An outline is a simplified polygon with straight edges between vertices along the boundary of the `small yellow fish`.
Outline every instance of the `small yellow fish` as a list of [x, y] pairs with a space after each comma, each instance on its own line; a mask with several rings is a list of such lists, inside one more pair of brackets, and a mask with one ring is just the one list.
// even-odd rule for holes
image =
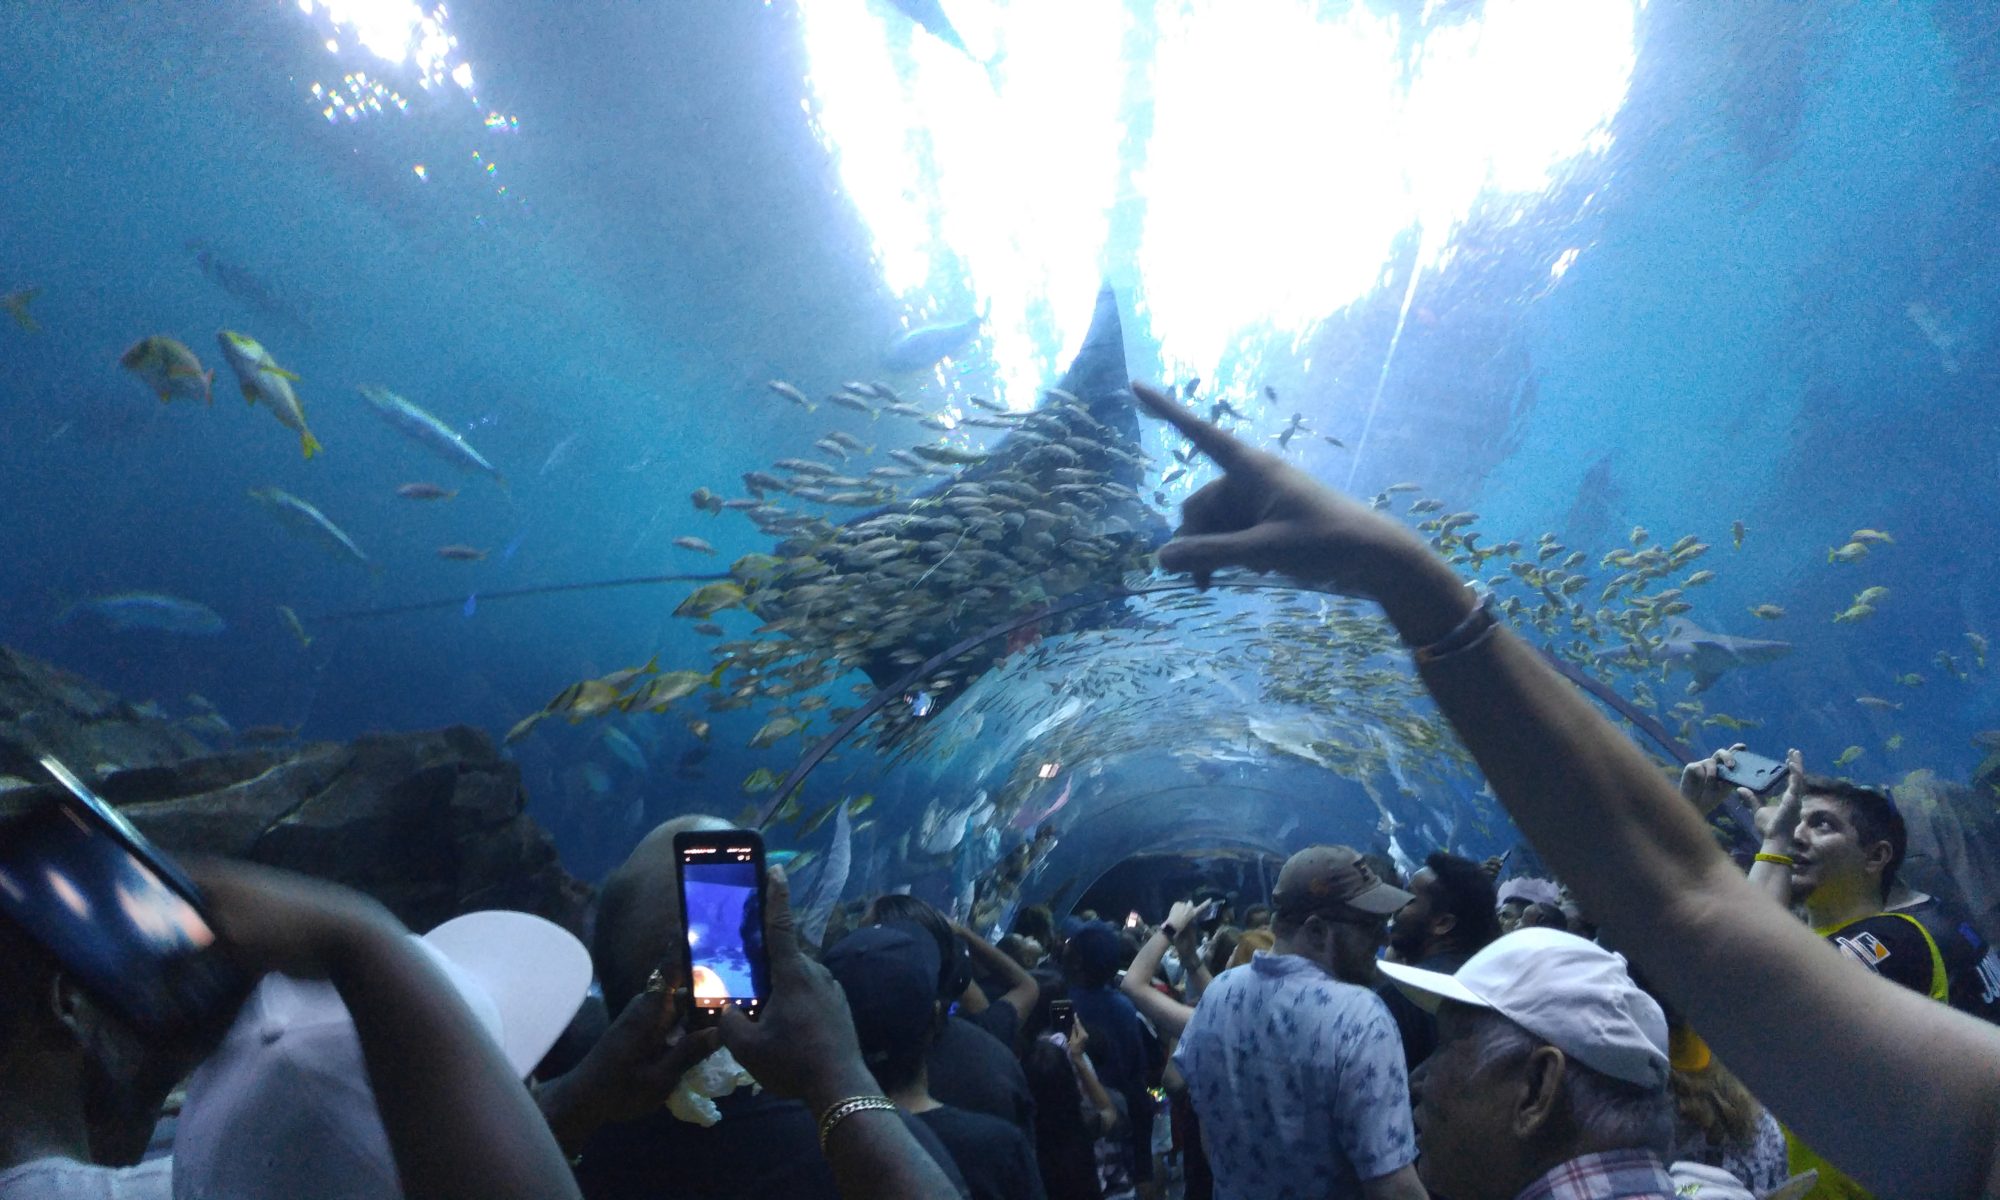
[[1736, 718], [1730, 715], [1718, 713], [1707, 716], [1702, 723], [1706, 725], [1715, 725], [1735, 731], [1751, 730], [1761, 727], [1761, 721]]
[[171, 337], [156, 335], [142, 339], [126, 350], [119, 360], [121, 366], [133, 372], [165, 404], [176, 398], [199, 399], [212, 406], [214, 369], [204, 370], [194, 353], [184, 344]]
[[1872, 529], [1859, 529], [1852, 533], [1850, 541], [1856, 543], [1894, 544], [1894, 539], [1887, 533]]
[[689, 550], [711, 555], [716, 553], [714, 547], [702, 538], [691, 536], [681, 536], [673, 539], [673, 545]]
[[1644, 526], [1635, 526], [1629, 535], [1631, 545], [1635, 547], [1642, 545], [1648, 540], [1649, 532]]
[[1912, 672], [1896, 676], [1895, 680], [1898, 684], [1909, 687], [1915, 687], [1922, 686], [1925, 682], [1925, 677], [1918, 673]]
[[749, 747], [755, 749], [768, 748], [783, 739], [799, 732], [804, 728], [804, 723], [795, 718], [787, 716], [779, 716], [768, 721], [750, 738]]
[[1734, 549], [1740, 549], [1744, 541], [1747, 530], [1745, 523], [1740, 520], [1732, 522], [1731, 531]]
[[759, 795], [773, 790], [780, 781], [779, 776], [768, 768], [758, 768], [744, 779], [741, 790], [747, 795]]
[[1868, 545], [1858, 541], [1852, 541], [1841, 547], [1828, 550], [1828, 563], [1854, 563], [1868, 554]]
[[278, 605], [277, 611], [289, 631], [303, 648], [309, 648], [313, 639], [306, 631], [301, 620], [293, 609], [284, 605]]
[[22, 329], [28, 332], [35, 332], [39, 330], [39, 325], [28, 311], [28, 306], [41, 291], [41, 287], [31, 287], [0, 295], [0, 305]]
[[1987, 658], [1989, 647], [1987, 639], [1983, 635], [1973, 632], [1966, 632], [1964, 638], [1973, 649], [1976, 666], [1982, 670], [1987, 667]]
[[1857, 605], [1876, 605], [1890, 594], [1888, 588], [1876, 586], [1867, 588], [1854, 597], [1853, 603]]
[[1687, 587], [1698, 586], [1713, 581], [1716, 577], [1715, 572], [1711, 570], [1701, 570], [1693, 573], [1685, 580], [1682, 586]]
[[573, 724], [586, 718], [600, 715], [614, 707], [619, 698], [619, 687], [600, 680], [585, 680], [570, 685], [544, 706], [547, 713], [565, 712], [570, 715]]
[[1765, 620], [1773, 620], [1782, 619], [1786, 614], [1786, 610], [1780, 606], [1768, 603], [1752, 606], [1749, 610], [1753, 615]]
[[1875, 610], [1870, 604], [1857, 603], [1833, 617], [1834, 623], [1849, 623], [1864, 619], [1874, 614]]
[[1894, 733], [1884, 742], [1884, 748], [1891, 751], [1900, 750], [1904, 742], [1904, 736], [1900, 733]]
[[1869, 695], [1855, 696], [1855, 702], [1860, 705], [1881, 711], [1894, 711], [1899, 710], [1904, 706], [1900, 703]]
[[663, 711], [674, 702], [691, 695], [705, 687], [718, 687], [727, 664], [721, 664], [706, 674], [690, 670], [673, 671], [657, 675], [620, 700], [618, 706], [623, 711], [643, 710], [657, 712]]
[[687, 728], [699, 740], [705, 741], [710, 737], [711, 725], [709, 721], [698, 719], [687, 720]]
[[1833, 766], [1837, 769], [1846, 768], [1865, 754], [1865, 750], [1857, 745], [1851, 745], [1833, 760]]
[[852, 801], [849, 806], [850, 816], [858, 816], [872, 807], [875, 801], [874, 793], [866, 793]]
[[705, 585], [689, 595], [674, 611], [674, 616], [704, 619], [721, 610], [739, 605], [746, 595], [742, 585], [729, 581], [719, 581]]
[[1967, 678], [1966, 674], [1959, 666], [1955, 658], [1947, 652], [1941, 650], [1935, 654], [1932, 661], [1948, 675], [1960, 682], [1965, 682]]
[[224, 358], [236, 375], [244, 398], [253, 406], [262, 401], [283, 425], [300, 434], [303, 455], [310, 460], [323, 447], [307, 427], [303, 409], [291, 385], [299, 379], [297, 375], [279, 366], [266, 348], [248, 336], [231, 330], [223, 330], [217, 336]]
[[549, 715], [548, 710], [542, 710], [530, 714], [511, 727], [504, 736], [504, 744], [512, 744], [527, 736], [541, 720]]

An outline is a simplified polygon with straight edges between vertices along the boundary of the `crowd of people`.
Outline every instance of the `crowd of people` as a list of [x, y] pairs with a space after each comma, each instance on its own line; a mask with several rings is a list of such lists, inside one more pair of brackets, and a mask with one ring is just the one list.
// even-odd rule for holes
[[[1967, 921], [1897, 879], [1908, 837], [1886, 794], [1809, 772], [1794, 752], [1779, 793], [1754, 797], [1763, 848], [1745, 865], [1723, 853], [1701, 816], [1725, 791], [1734, 748], [1686, 766], [1679, 791], [1407, 530], [1135, 384], [1140, 401], [1224, 468], [1190, 500], [1161, 564], [1205, 582], [1225, 567], [1284, 572], [1377, 600], [1413, 651], [1419, 673], [1555, 882], [1438, 850], [1411, 874], [1342, 845], [1299, 850], [1255, 906], [1195, 896], [1139, 928], [1028, 908], [996, 945], [910, 895], [881, 895], [822, 948], [796, 937], [783, 871], [772, 870], [764, 914], [771, 995], [755, 1019], [728, 1008], [715, 1027], [691, 1027], [673, 837], [723, 823], [690, 817], [656, 828], [603, 885], [589, 944], [520, 914], [475, 914], [414, 939], [374, 900], [258, 867], [202, 861], [188, 868], [233, 964], [257, 984], [228, 1024], [180, 1037], [142, 1036], [25, 927], [0, 919], [0, 1199], [35, 1198], [691, 1197], [1276, 1200], [1287, 1197], [1603, 1200], [1616, 1197], [1970, 1196], [2000, 1192], [2000, 966]], [[141, 1160], [168, 1091], [187, 1079], [169, 1156]]]

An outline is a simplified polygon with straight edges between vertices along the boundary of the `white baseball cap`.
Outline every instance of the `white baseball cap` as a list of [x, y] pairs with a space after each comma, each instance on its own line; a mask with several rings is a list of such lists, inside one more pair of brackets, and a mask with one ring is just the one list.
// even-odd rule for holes
[[1495, 1011], [1573, 1058], [1607, 1076], [1648, 1087], [1665, 1086], [1669, 1070], [1669, 1038], [1666, 1020], [1658, 1004], [1631, 980], [1623, 957], [1574, 934], [1533, 926], [1498, 938], [1471, 958], [1453, 975], [1387, 962], [1378, 963], [1381, 970], [1418, 1004], [1433, 1013], [1443, 999]]
[[[173, 1195], [179, 1200], [386, 1200], [403, 1194], [365, 1070], [361, 1047], [350, 1015], [331, 984], [270, 974], [256, 986], [221, 1045], [192, 1077], [175, 1133]], [[593, 971], [587, 950], [575, 937], [547, 920], [519, 912], [485, 911], [454, 918], [416, 941], [440, 967], [519, 1077], [526, 1077], [567, 1027], [587, 992]]]

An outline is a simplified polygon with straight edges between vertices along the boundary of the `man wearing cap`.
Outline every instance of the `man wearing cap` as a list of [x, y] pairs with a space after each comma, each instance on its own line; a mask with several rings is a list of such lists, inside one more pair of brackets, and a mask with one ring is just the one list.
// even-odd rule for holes
[[937, 1031], [947, 1019], [936, 991], [941, 959], [930, 932], [917, 924], [894, 921], [853, 931], [825, 953], [824, 964], [846, 996], [865, 1063], [888, 1098], [936, 1136], [958, 1168], [971, 1200], [1042, 1200], [1044, 1193], [1033, 1144], [1022, 1130], [1000, 1117], [941, 1104], [928, 1090], [927, 1056]]
[[1432, 1194], [1456, 1200], [1634, 1200], [1673, 1197], [1677, 1188], [1664, 1163], [1673, 1138], [1667, 1022], [1658, 1004], [1632, 982], [1622, 957], [1577, 936], [1549, 929], [1527, 929], [1503, 936], [1449, 975], [1395, 963], [1382, 963], [1382, 972], [1439, 1017], [1439, 1045], [1413, 1078], [1421, 1181]]
[[1409, 893], [1383, 883], [1350, 847], [1318, 846], [1302, 850], [1284, 864], [1273, 895], [1273, 949], [1217, 979], [1198, 1005], [1173, 1060], [1187, 1083], [1214, 1175], [1216, 1200], [1282, 1200], [1287, 1197], [1366, 1197], [1370, 1200], [1422, 1200], [1424, 1193], [1412, 1164], [1416, 1153], [1401, 1040], [1385, 1005], [1368, 987], [1388, 917], [1413, 899]]

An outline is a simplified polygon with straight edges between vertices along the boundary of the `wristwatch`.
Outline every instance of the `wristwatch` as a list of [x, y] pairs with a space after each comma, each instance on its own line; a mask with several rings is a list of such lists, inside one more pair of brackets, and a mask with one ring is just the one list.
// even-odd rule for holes
[[1179, 931], [1174, 928], [1170, 923], [1163, 922], [1159, 928], [1159, 932], [1163, 933], [1170, 943], [1177, 940]]

